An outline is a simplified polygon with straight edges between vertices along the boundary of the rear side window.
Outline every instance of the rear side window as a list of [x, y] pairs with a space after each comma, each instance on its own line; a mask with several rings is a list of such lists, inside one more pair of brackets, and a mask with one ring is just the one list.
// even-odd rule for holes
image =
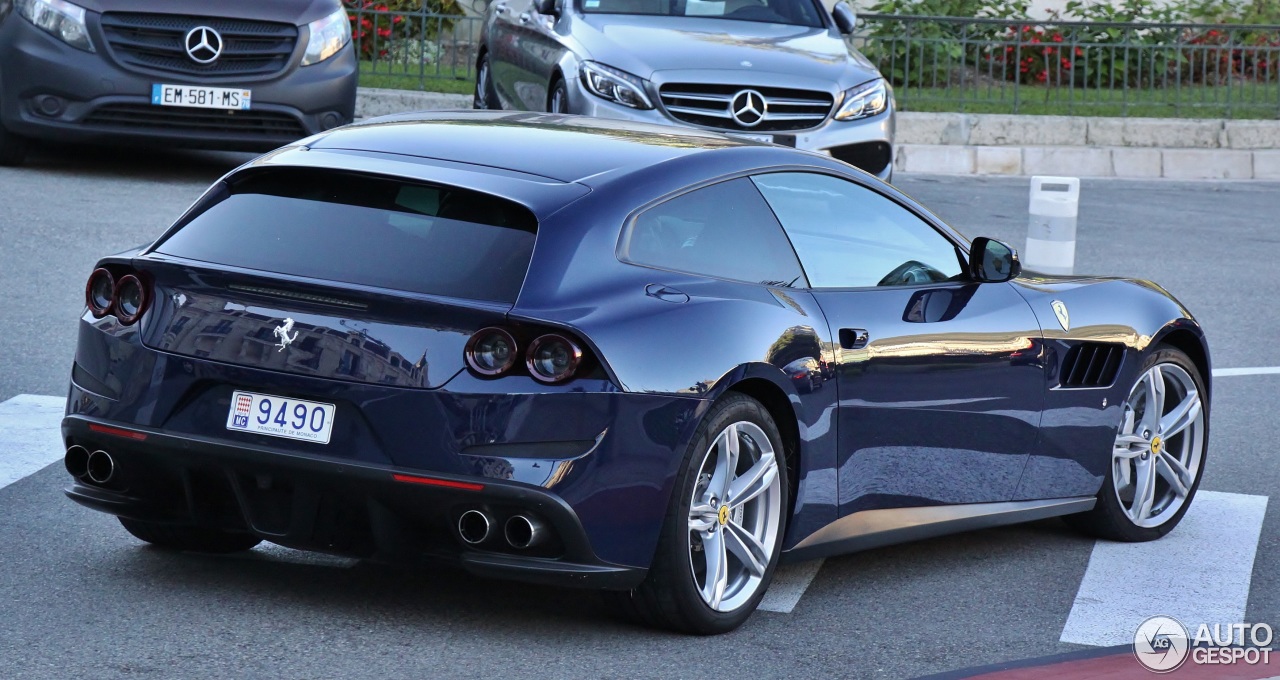
[[537, 228], [536, 218], [524, 207], [504, 199], [474, 191], [359, 174], [308, 169], [280, 169], [233, 180], [228, 196], [194, 218], [158, 245], [156, 251], [173, 256], [257, 270], [451, 297], [510, 303], [516, 299], [529, 265]]
[[790, 243], [770, 208], [750, 180], [743, 178], [719, 183], [687, 193], [653, 207], [638, 216], [624, 233], [620, 253], [622, 260], [635, 264], [733, 280], [779, 286], [803, 286], [803, 274]]

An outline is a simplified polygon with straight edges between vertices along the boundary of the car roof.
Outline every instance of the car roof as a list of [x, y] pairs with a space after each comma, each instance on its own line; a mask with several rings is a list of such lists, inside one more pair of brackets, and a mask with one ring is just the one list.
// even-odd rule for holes
[[452, 111], [402, 114], [380, 117], [341, 128], [304, 143], [311, 149], [363, 151], [481, 166], [541, 177], [564, 183], [579, 183], [592, 186], [612, 176], [713, 149], [743, 146], [763, 146], [755, 142], [698, 130], [580, 116], [526, 112]]

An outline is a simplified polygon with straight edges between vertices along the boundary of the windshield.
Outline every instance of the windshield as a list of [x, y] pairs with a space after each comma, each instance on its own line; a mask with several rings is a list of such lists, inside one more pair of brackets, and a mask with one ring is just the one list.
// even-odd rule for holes
[[824, 26], [817, 3], [812, 0], [580, 0], [582, 11], [587, 14], [620, 14], [662, 16], [714, 18], [794, 25], [819, 28]]

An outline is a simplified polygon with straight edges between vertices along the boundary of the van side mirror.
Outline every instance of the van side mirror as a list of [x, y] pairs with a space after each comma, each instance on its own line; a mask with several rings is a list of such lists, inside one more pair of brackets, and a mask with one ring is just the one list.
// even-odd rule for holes
[[534, 7], [537, 12], [544, 16], [558, 16], [557, 0], [534, 0]]
[[856, 12], [843, 0], [834, 5], [831, 11], [834, 20], [839, 32], [845, 35], [852, 35], [855, 29], [857, 19]]
[[1016, 250], [1003, 242], [985, 237], [980, 237], [973, 240], [971, 245], [969, 267], [971, 278], [976, 281], [993, 283], [1011, 280], [1022, 272], [1022, 267]]

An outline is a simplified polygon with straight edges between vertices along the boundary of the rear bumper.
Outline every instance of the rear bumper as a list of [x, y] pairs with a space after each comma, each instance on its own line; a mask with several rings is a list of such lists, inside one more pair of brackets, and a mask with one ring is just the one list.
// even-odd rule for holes
[[[65, 442], [111, 453], [117, 473], [104, 485], [78, 479], [65, 493], [74, 501], [100, 512], [149, 521], [189, 524], [250, 533], [284, 546], [397, 564], [451, 563], [478, 575], [552, 584], [608, 589], [631, 589], [645, 577], [646, 569], [608, 563], [596, 556], [576, 512], [557, 495], [519, 483], [437, 474], [421, 477], [421, 471], [346, 461], [259, 446], [236, 445], [129, 425], [133, 438], [93, 431], [92, 424], [119, 428], [119, 424], [76, 415], [66, 417], [61, 427]], [[516, 513], [537, 517], [552, 529], [548, 541], [522, 551], [506, 545], [501, 524]], [[459, 515], [475, 508], [495, 519], [495, 532], [474, 548], [463, 541], [456, 528]], [[396, 481], [396, 474], [412, 476], [417, 482]]]
[[[0, 125], [16, 134], [36, 139], [80, 143], [139, 144], [245, 150], [269, 150], [323, 130], [350, 122], [353, 118], [358, 73], [354, 49], [349, 46], [325, 62], [307, 67], [298, 67], [296, 61], [278, 75], [269, 77], [194, 77], [160, 72], [146, 73], [124, 68], [110, 57], [93, 19], [89, 24], [97, 51], [91, 53], [67, 45], [12, 13], [0, 23]], [[252, 110], [242, 111], [159, 106], [150, 103], [153, 83], [239, 88], [252, 90]]]

